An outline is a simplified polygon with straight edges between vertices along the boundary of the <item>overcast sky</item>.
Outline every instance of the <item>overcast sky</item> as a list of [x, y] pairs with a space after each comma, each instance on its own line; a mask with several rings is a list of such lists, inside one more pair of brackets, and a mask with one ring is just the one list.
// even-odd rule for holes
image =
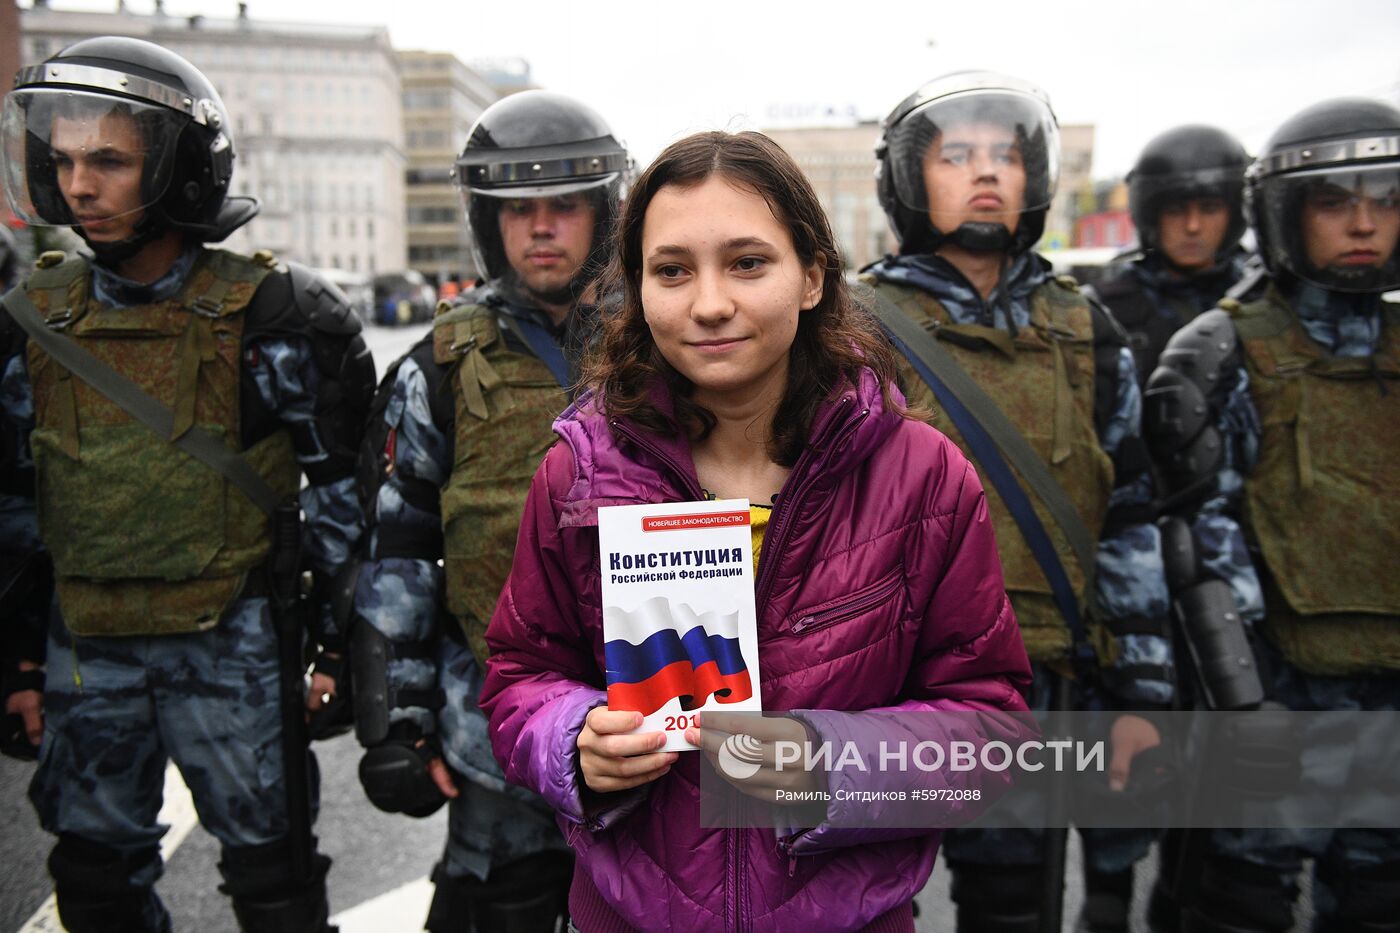
[[[392, 0], [248, 0], [253, 18], [388, 25], [395, 47], [452, 51], [464, 60], [519, 56], [531, 61], [535, 83], [579, 97], [603, 113], [643, 165], [668, 142], [698, 129], [761, 128], [779, 115], [833, 109], [878, 119], [925, 80], [952, 70], [987, 67], [1035, 81], [1049, 93], [1060, 122], [1094, 122], [1097, 126], [1095, 177], [1124, 174], [1142, 145], [1159, 131], [1184, 122], [1211, 122], [1235, 133], [1255, 152], [1279, 122], [1311, 102], [1339, 95], [1375, 95], [1400, 103], [1400, 3], [1395, 0], [981, 0], [915, 2], [731, 0], [584, 2], [577, 0]], [[233, 16], [236, 0], [166, 0], [167, 13]], [[50, 0], [55, 8], [114, 9], [117, 0]], [[154, 0], [127, 0], [128, 9], [150, 12]]]

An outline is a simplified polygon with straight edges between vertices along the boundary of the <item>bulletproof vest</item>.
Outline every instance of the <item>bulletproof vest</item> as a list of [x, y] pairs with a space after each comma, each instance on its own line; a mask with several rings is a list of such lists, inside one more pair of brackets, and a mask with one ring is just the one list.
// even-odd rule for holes
[[434, 361], [448, 368], [455, 413], [453, 469], [440, 497], [443, 534], [447, 608], [462, 625], [477, 656], [485, 658], [484, 632], [511, 567], [520, 519], [534, 474], [555, 437], [551, 424], [568, 403], [569, 397], [544, 362], [507, 344], [502, 331], [502, 310], [471, 302], [470, 295], [458, 306], [441, 305], [433, 323]]
[[[58, 599], [67, 628], [77, 635], [157, 635], [210, 629], [243, 587], [248, 573], [268, 557], [271, 538], [268, 516], [221, 475], [136, 420], [29, 341], [27, 362], [34, 393], [36, 427], [32, 434], [39, 526], [54, 563]], [[195, 424], [239, 450], [240, 361], [244, 311], [270, 267], [225, 251], [203, 251], [179, 295], [145, 307], [107, 308], [91, 296], [87, 260], [52, 254], [30, 278], [26, 292], [49, 324], [173, 411], [175, 437]], [[290, 498], [297, 492], [300, 474], [287, 432], [277, 432], [242, 453], [268, 485]]]
[[[1101, 447], [1094, 427], [1095, 360], [1091, 306], [1073, 285], [1052, 279], [1034, 290], [1030, 302], [1030, 324], [1013, 337], [1007, 331], [984, 326], [955, 324], [938, 301], [920, 289], [883, 282], [875, 286], [887, 291], [897, 307], [936, 336], [972, 378], [999, 406], [1046, 464], [1071, 501], [1089, 532], [1097, 538], [1102, 529], [1114, 480], [1111, 460]], [[1052, 589], [996, 488], [982, 474], [1005, 580], [1028, 654], [1033, 661], [1054, 661], [1068, 655], [1072, 636], [1052, 597]], [[975, 465], [976, 461], [964, 438], [937, 404], [932, 392], [906, 360], [901, 362], [901, 376], [911, 406], [934, 412], [929, 422], [951, 438]], [[1075, 591], [1087, 597], [1088, 578], [1059, 527], [1036, 496], [1031, 500]], [[1100, 626], [1088, 627], [1101, 659], [1108, 658], [1106, 639]]]
[[1118, 274], [1098, 284], [1095, 288], [1097, 294], [1127, 333], [1133, 354], [1140, 387], [1144, 386], [1154, 369], [1167, 342], [1174, 333], [1198, 314], [1190, 301], [1165, 299], [1167, 307], [1163, 309], [1130, 270], [1125, 268]]
[[1244, 483], [1247, 530], [1266, 564], [1266, 632], [1292, 664], [1312, 674], [1346, 674], [1368, 669], [1400, 669], [1400, 578], [1394, 561], [1400, 549], [1400, 422], [1400, 307], [1384, 304], [1382, 340], [1375, 356], [1359, 358], [1332, 357], [1311, 339], [1280, 294], [1271, 288], [1261, 300], [1242, 307], [1229, 305], [1243, 347], [1252, 398], [1261, 418], [1262, 430], [1258, 465]]

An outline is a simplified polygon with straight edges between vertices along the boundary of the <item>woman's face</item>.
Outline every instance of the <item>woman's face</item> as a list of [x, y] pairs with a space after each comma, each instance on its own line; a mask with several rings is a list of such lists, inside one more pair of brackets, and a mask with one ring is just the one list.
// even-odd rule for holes
[[641, 296], [645, 318], [658, 349], [669, 364], [694, 384], [697, 404], [743, 404], [755, 402], [778, 404], [786, 387], [788, 352], [796, 336], [799, 314], [816, 306], [822, 295], [822, 270], [816, 262], [803, 266], [788, 231], [757, 192], [716, 174], [688, 188], [669, 184], [658, 191], [646, 209], [642, 234]]

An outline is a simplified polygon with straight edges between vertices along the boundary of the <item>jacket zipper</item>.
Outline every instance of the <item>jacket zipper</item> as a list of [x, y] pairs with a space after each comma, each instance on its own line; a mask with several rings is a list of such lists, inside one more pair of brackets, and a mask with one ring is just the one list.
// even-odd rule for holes
[[800, 635], [821, 629], [852, 618], [884, 602], [898, 587], [901, 581], [899, 573], [894, 573], [887, 582], [844, 606], [839, 605], [823, 611], [802, 616], [792, 627], [791, 634]]
[[[806, 475], [806, 466], [817, 450], [823, 452], [829, 447], [839, 446], [863, 421], [869, 414], [869, 409], [863, 409], [857, 416], [850, 418], [843, 424], [838, 424], [839, 419], [833, 417], [833, 426], [828, 429], [829, 441], [825, 436], [808, 446], [799, 459], [789, 479], [797, 478], [799, 483], [789, 496], [786, 487], [780, 493], [777, 506], [765, 537], [756, 584], [756, 616], [761, 619], [772, 588], [774, 576], [771, 568], [778, 558], [767, 559], [768, 555], [783, 553], [793, 525], [791, 518], [817, 479]], [[851, 400], [848, 395], [836, 404], [845, 406]]]
[[685, 491], [696, 501], [703, 500], [703, 492], [698, 485], [698, 479], [684, 469], [679, 462], [651, 443], [642, 435], [635, 431], [625, 422], [615, 419], [608, 422], [611, 426], [637, 445], [663, 462], [681, 483]]

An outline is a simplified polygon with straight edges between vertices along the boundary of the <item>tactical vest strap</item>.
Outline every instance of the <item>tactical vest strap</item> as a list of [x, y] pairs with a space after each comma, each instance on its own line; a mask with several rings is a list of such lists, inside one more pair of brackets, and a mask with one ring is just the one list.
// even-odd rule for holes
[[500, 339], [493, 310], [481, 305], [468, 304], [455, 307], [441, 306], [433, 324], [435, 362], [454, 366], [467, 413], [479, 420], [489, 420], [486, 393], [501, 389], [505, 383], [483, 353]]
[[85, 281], [88, 271], [88, 261], [81, 256], [63, 257], [62, 252], [44, 253], [39, 264], [29, 278], [27, 288], [46, 295], [47, 312], [44, 316], [48, 326], [57, 329], [67, 326], [76, 314], [77, 303], [71, 300], [70, 290], [75, 283]]
[[1292, 326], [1293, 316], [1282, 303], [1281, 298], [1275, 290], [1271, 288], [1263, 300], [1244, 306], [1236, 306], [1231, 316], [1240, 339], [1245, 341], [1264, 339], [1277, 336], [1287, 331]]
[[208, 317], [197, 312], [190, 315], [185, 333], [180, 342], [175, 404], [171, 440], [178, 438], [194, 427], [195, 422], [199, 372], [202, 365], [217, 359], [217, 343]]
[[567, 361], [561, 348], [544, 328], [535, 322], [506, 315], [502, 317], [506, 325], [518, 339], [528, 347], [534, 356], [547, 366], [561, 387], [567, 388], [570, 382]]
[[83, 380], [163, 438], [171, 438], [173, 443], [223, 476], [239, 488], [263, 511], [272, 514], [281, 501], [281, 497], [248, 463], [220, 439], [198, 427], [192, 427], [177, 438], [172, 439], [175, 415], [135, 384], [92, 355], [72, 340], [50, 329], [23, 289], [13, 289], [2, 302], [14, 319], [43, 350], [70, 372]]

